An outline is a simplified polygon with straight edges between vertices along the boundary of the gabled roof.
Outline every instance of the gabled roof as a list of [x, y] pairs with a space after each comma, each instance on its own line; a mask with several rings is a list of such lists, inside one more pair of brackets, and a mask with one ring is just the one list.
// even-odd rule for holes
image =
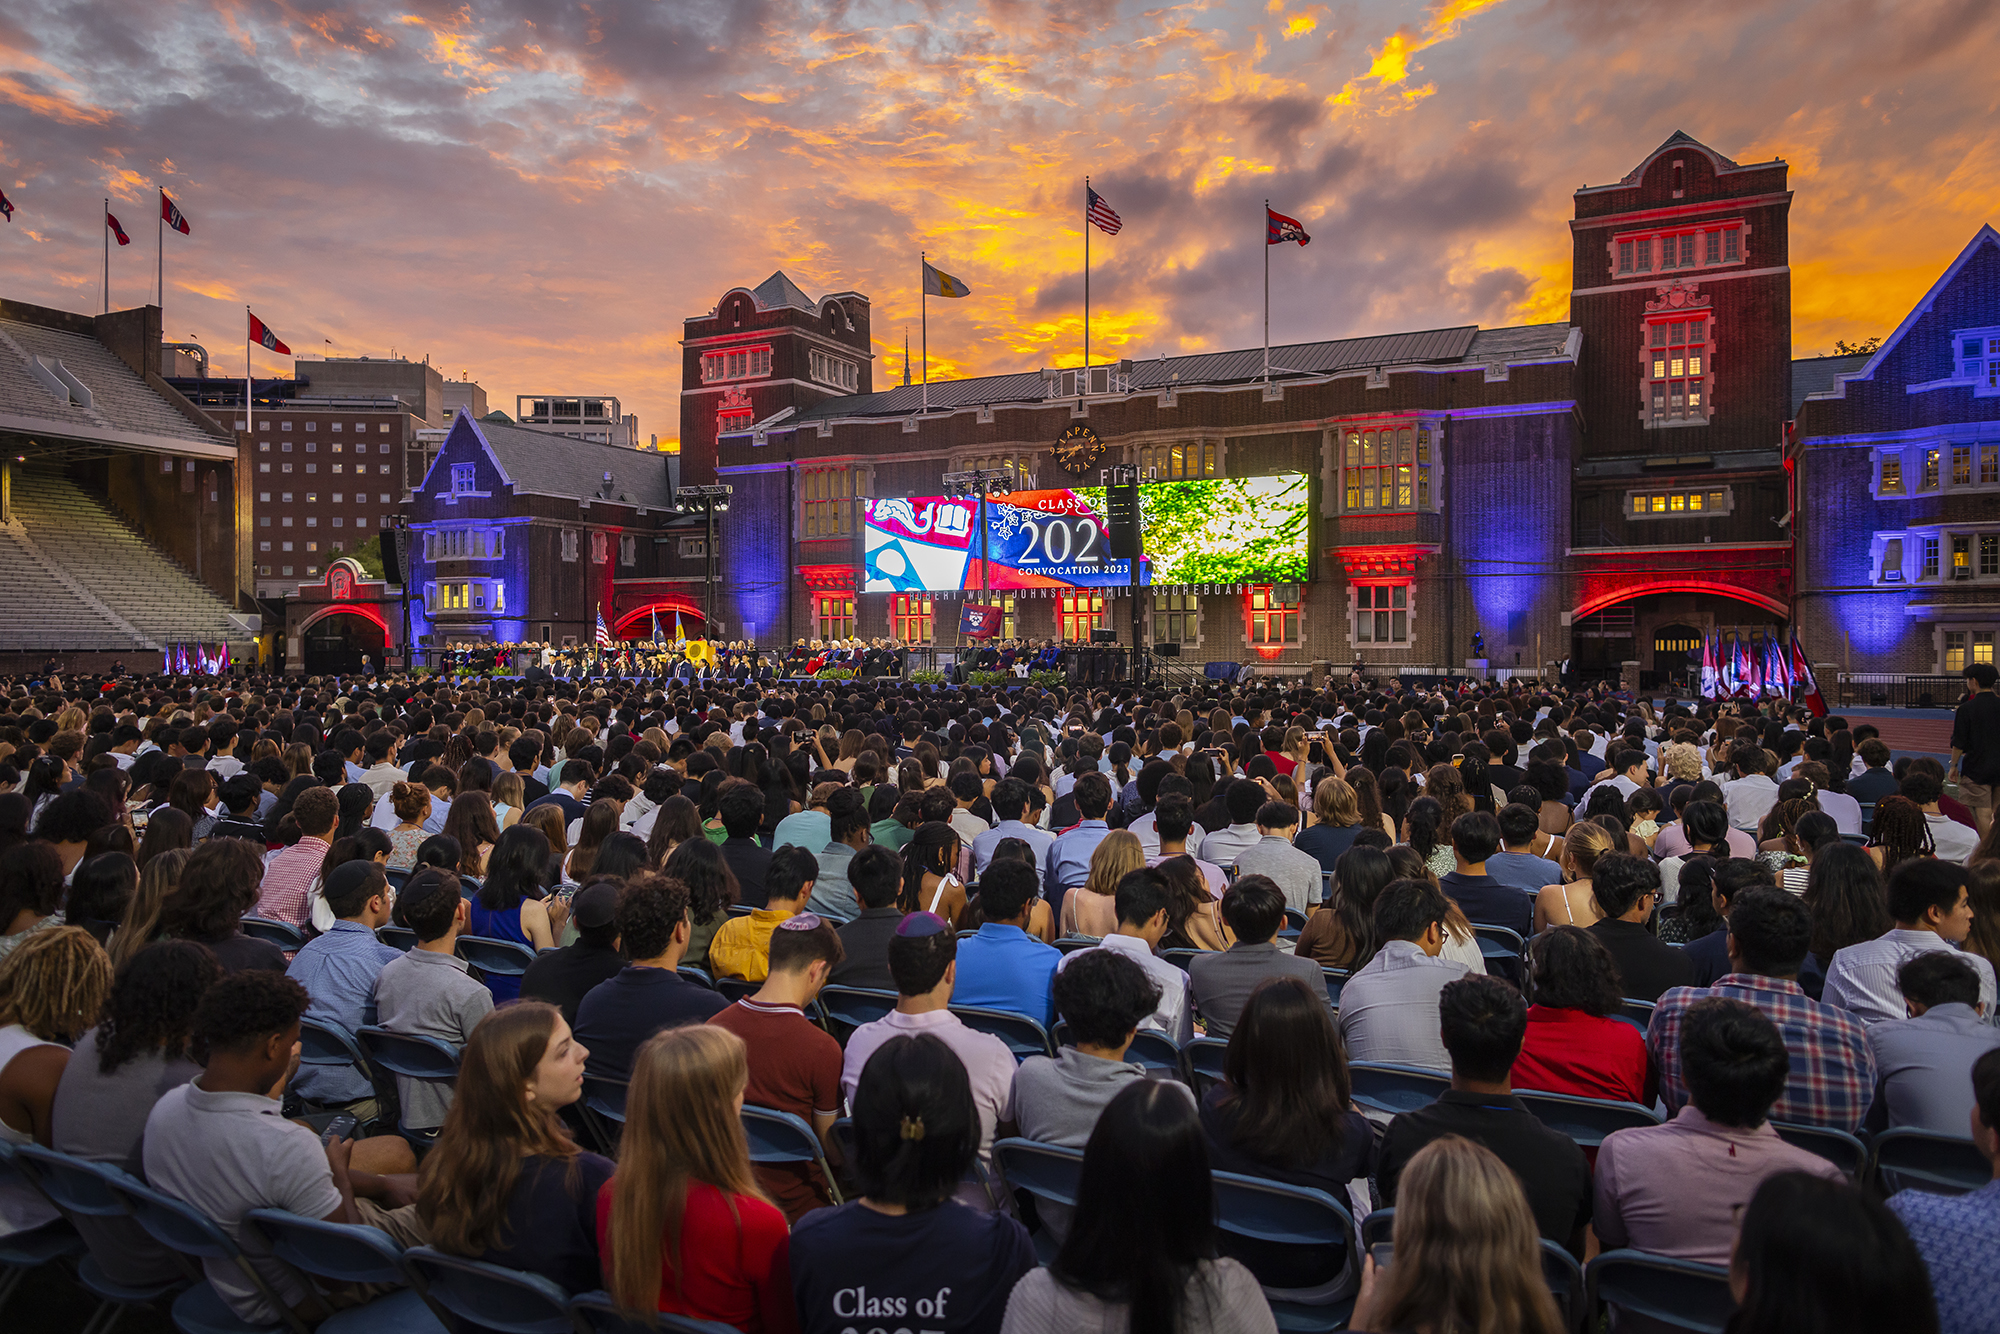
[[751, 291], [760, 310], [768, 310], [783, 307], [789, 307], [816, 314], [818, 304], [781, 271], [777, 271]]
[[1608, 190], [1629, 188], [1638, 185], [1648, 167], [1663, 154], [1673, 150], [1693, 150], [1707, 156], [1715, 165], [1718, 174], [1759, 169], [1777, 165], [1777, 160], [1763, 163], [1739, 164], [1684, 132], [1676, 129], [1658, 148], [1643, 157], [1633, 169], [1617, 182], [1607, 185], [1591, 187], [1587, 186], [1577, 191], [1579, 195]]
[[[2000, 235], [1991, 224], [1984, 224], [1895, 329], [1857, 371], [1844, 374], [1843, 379], [1872, 379], [1877, 369], [1923, 316], [1928, 314], [1939, 295], [1946, 290], [1983, 245], [2000, 246]], [[1827, 393], [1834, 397], [1844, 397], [1844, 385], [1837, 381], [1828, 386]]]
[[[520, 492], [580, 500], [603, 501], [664, 510], [671, 508], [672, 498], [664, 455], [548, 434], [489, 420], [475, 420], [461, 407], [446, 443], [447, 449], [462, 428], [481, 441], [504, 477]], [[611, 474], [610, 494], [605, 494], [604, 474]]]
[[1791, 412], [1795, 418], [1805, 399], [1810, 396], [1827, 392], [1835, 388], [1840, 376], [1851, 375], [1863, 368], [1871, 358], [1871, 353], [1853, 353], [1796, 360], [1791, 363]]
[[[1273, 382], [1343, 373], [1425, 366], [1450, 367], [1564, 358], [1571, 326], [1557, 323], [1490, 330], [1466, 326], [1271, 347], [1270, 362]], [[1264, 356], [1262, 347], [1133, 361], [1132, 392], [1246, 384], [1263, 378]], [[1048, 384], [1039, 370], [931, 383], [927, 399], [932, 411], [1000, 404], [1046, 402], [1050, 396]], [[899, 417], [918, 413], [926, 400], [923, 387], [913, 383], [870, 394], [834, 398], [801, 410], [795, 420], [864, 417]]]

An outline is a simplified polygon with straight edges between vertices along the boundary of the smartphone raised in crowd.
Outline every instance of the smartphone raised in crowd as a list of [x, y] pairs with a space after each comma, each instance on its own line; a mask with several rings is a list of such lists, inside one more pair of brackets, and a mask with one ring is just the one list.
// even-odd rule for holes
[[357, 1118], [349, 1113], [341, 1113], [334, 1118], [322, 1133], [321, 1138], [323, 1146], [337, 1140], [351, 1137], [358, 1124]]

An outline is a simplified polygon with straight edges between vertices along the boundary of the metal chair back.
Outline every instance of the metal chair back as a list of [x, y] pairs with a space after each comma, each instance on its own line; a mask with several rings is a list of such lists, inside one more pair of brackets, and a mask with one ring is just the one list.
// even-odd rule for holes
[[[1215, 1171], [1214, 1181], [1219, 1248], [1256, 1272], [1281, 1328], [1340, 1328], [1351, 1311], [1360, 1276], [1358, 1233], [1349, 1209], [1326, 1192], [1259, 1177]], [[1271, 1272], [1273, 1246], [1309, 1248], [1318, 1262], [1313, 1282], [1299, 1285], [1297, 1272], [1287, 1272], [1287, 1286], [1275, 1286], [1264, 1277]]]
[[1601, 1253], [1586, 1266], [1586, 1311], [1593, 1319], [1601, 1304], [1608, 1304], [1629, 1315], [1645, 1316], [1674, 1329], [1722, 1334], [1735, 1307], [1725, 1267], [1680, 1260], [1631, 1249], [1620, 1249]]
[[391, 947], [407, 952], [418, 943], [415, 931], [406, 927], [386, 924], [376, 929], [375, 933], [378, 940]]
[[295, 952], [305, 944], [305, 937], [298, 928], [288, 923], [255, 916], [244, 916], [238, 924], [244, 935], [268, 941], [289, 952]]
[[428, 1299], [451, 1313], [457, 1320], [505, 1334], [574, 1334], [576, 1325], [569, 1309], [568, 1296], [556, 1283], [542, 1276], [447, 1254], [426, 1245], [405, 1251], [404, 1260], [424, 1284]]
[[[898, 999], [896, 992], [828, 984], [819, 994], [818, 1001], [830, 1024], [848, 1032], [880, 1019], [895, 1009]], [[833, 1036], [844, 1037], [842, 1032], [836, 1031]]]
[[742, 1110], [741, 1119], [749, 1144], [749, 1155], [752, 1163], [812, 1163], [818, 1166], [835, 1204], [843, 1203], [841, 1191], [817, 1135], [804, 1119], [792, 1113], [746, 1104]]
[[490, 937], [461, 935], [455, 941], [455, 954], [483, 976], [520, 977], [535, 960], [535, 950], [516, 941]]
[[1860, 1181], [1869, 1161], [1869, 1148], [1862, 1138], [1838, 1129], [1771, 1121], [1771, 1126], [1786, 1142], [1825, 1158], [1839, 1167], [1851, 1180]]
[[1428, 1106], [1450, 1087], [1450, 1075], [1432, 1069], [1397, 1064], [1358, 1061], [1350, 1063], [1353, 1100], [1362, 1107], [1391, 1116]]
[[1663, 1119], [1651, 1108], [1628, 1102], [1516, 1089], [1515, 1094], [1545, 1126], [1566, 1135], [1583, 1148], [1599, 1146], [1605, 1137], [1616, 1130], [1659, 1125]]
[[1873, 1141], [1873, 1165], [1885, 1195], [1912, 1188], [1942, 1194], [1964, 1194], [1981, 1188], [1993, 1178], [1990, 1164], [1980, 1155], [1970, 1139], [1940, 1135], [1912, 1128], [1899, 1128], [1881, 1132]]
[[1000, 1038], [1015, 1055], [1017, 1062], [1033, 1055], [1055, 1056], [1055, 1047], [1047, 1032], [1040, 1023], [1026, 1016], [1011, 1012], [971, 1006], [950, 1006], [950, 1011], [968, 1027]]

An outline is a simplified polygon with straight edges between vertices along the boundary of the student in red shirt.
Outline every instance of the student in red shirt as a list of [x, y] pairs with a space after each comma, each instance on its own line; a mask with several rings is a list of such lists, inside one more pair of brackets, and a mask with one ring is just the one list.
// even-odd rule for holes
[[[748, 1081], [744, 1100], [752, 1105], [795, 1114], [812, 1126], [832, 1160], [834, 1152], [829, 1136], [841, 1109], [842, 1048], [834, 1038], [805, 1018], [802, 1007], [811, 1004], [845, 953], [833, 926], [814, 913], [801, 913], [782, 921], [770, 935], [769, 974], [760, 990], [714, 1015], [707, 1023], [734, 1032], [748, 1048]], [[766, 1164], [754, 1168], [758, 1183], [794, 1224], [808, 1211], [834, 1203], [817, 1164]], [[782, 858], [800, 849], [780, 849], [774, 858]]]
[[1604, 945], [1582, 928], [1558, 925], [1537, 936], [1530, 949], [1531, 971], [1526, 1037], [1511, 1076], [1516, 1089], [1652, 1104], [1656, 1091], [1642, 1031], [1618, 1017], [1623, 993], [1616, 966]]
[[631, 1076], [618, 1172], [597, 1197], [597, 1229], [607, 1288], [622, 1306], [731, 1324], [746, 1334], [794, 1334], [799, 1326], [789, 1276], [789, 1239], [784, 1215], [761, 1192], [753, 1176], [740, 1115], [749, 1073], [743, 1040], [723, 1028], [702, 1025], [666, 1030], [640, 1046]]

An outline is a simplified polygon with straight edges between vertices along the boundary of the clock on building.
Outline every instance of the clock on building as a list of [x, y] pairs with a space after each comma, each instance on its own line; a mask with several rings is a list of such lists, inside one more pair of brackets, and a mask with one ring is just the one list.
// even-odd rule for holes
[[1105, 451], [1103, 443], [1097, 434], [1089, 425], [1080, 423], [1071, 426], [1062, 433], [1052, 446], [1052, 456], [1057, 465], [1073, 477], [1082, 478], [1097, 466]]

